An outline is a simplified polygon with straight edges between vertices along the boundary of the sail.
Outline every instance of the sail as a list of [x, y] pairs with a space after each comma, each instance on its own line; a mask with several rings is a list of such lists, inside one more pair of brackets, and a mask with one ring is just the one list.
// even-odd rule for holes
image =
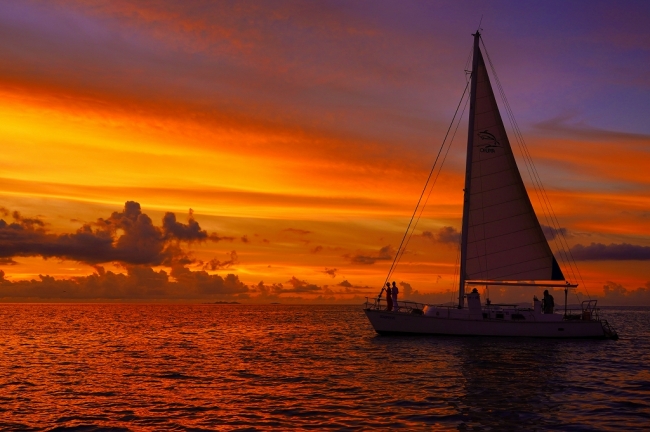
[[467, 169], [469, 181], [464, 211], [467, 222], [463, 233], [465, 246], [464, 261], [464, 280], [565, 280], [563, 275], [554, 257], [535, 214], [514, 158], [495, 99], [481, 52], [477, 49], [478, 60], [475, 73], [476, 79], [473, 116], [470, 120], [470, 133], [474, 135], [469, 141]]

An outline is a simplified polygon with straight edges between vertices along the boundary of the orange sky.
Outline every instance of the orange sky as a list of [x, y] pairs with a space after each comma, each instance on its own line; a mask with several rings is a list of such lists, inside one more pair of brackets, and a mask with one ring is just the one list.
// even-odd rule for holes
[[[5, 251], [0, 260], [2, 297], [9, 301], [105, 300], [109, 299], [267, 301], [358, 301], [379, 291], [465, 84], [465, 65], [476, 24], [465, 17], [471, 2], [454, 4], [392, 3], [210, 3], [156, 2], [152, 3], [62, 1], [54, 2], [9, 2], [1, 4], [0, 131], [4, 151], [0, 164], [1, 218], [15, 230], [1, 233]], [[650, 10], [642, 2], [636, 11], [599, 3], [594, 17], [581, 17], [580, 32], [569, 25], [570, 17], [557, 17], [550, 8], [516, 6], [503, 1], [483, 11], [484, 39], [570, 247], [584, 246], [576, 264], [590, 294], [602, 295], [603, 286], [650, 290], [650, 131], [647, 121], [650, 82], [637, 73], [648, 65], [647, 28], [637, 16]], [[445, 227], [460, 228], [466, 118], [460, 127], [442, 173], [394, 278], [409, 284], [406, 292], [418, 298], [443, 298], [455, 289], [457, 246], [438, 236]], [[110, 234], [103, 222], [124, 211], [126, 201], [135, 201], [152, 222], [144, 228], [159, 231], [156, 243], [131, 247], [160, 248], [152, 259], [93, 251], [58, 252], [61, 242], [82, 241], [84, 224], [96, 241]], [[175, 213], [178, 232], [162, 227], [166, 212]], [[129, 224], [110, 230], [114, 241], [131, 229]], [[511, 25], [496, 25], [499, 14], [509, 14]], [[124, 275], [124, 279], [108, 279], [107, 272]], [[201, 226], [188, 235], [193, 221]]]

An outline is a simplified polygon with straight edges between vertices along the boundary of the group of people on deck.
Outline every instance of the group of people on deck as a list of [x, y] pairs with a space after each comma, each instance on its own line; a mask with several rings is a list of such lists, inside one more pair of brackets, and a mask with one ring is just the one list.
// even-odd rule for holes
[[[386, 282], [386, 286], [382, 288], [377, 300], [380, 300], [382, 295], [385, 290], [386, 294], [386, 302], [387, 304], [386, 311], [398, 311], [399, 307], [397, 301], [399, 290], [394, 280], [391, 287], [391, 282]], [[554, 311], [554, 299], [552, 295], [545, 289], [542, 304], [543, 314], [552, 314]], [[473, 290], [476, 292], [476, 289]], [[489, 299], [488, 302], [489, 305]]]
[[393, 310], [398, 311], [399, 309], [397, 301], [399, 290], [394, 280], [391, 285], [389, 282], [386, 282], [386, 287], [383, 287], [378, 297], [380, 299], [385, 289], [386, 293], [387, 311], [391, 311]]

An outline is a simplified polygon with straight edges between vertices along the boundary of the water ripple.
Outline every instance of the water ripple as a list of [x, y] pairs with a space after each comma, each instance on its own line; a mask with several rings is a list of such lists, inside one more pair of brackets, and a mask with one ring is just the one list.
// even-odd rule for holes
[[538, 430], [644, 430], [650, 419], [650, 309], [609, 310], [606, 317], [622, 335], [619, 341], [564, 341], [437, 337], [384, 337], [376, 335], [358, 306], [129, 305], [0, 305], [0, 323], [5, 331], [0, 342], [0, 430], [262, 430], [275, 429]]

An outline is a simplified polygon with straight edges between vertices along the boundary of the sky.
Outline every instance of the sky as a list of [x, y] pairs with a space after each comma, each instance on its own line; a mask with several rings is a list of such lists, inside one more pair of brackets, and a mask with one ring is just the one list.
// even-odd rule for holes
[[[565, 275], [580, 286], [574, 299], [598, 298], [607, 304], [650, 304], [650, 63], [650, 3], [643, 1], [399, 1], [139, 1], [6, 1], [0, 2], [0, 236], [0, 301], [195, 301], [357, 303], [378, 295], [465, 87], [474, 31], [480, 26], [485, 45], [575, 262]], [[465, 112], [421, 217], [391, 278], [402, 287], [401, 296], [422, 301], [449, 301], [455, 299], [467, 121]], [[531, 301], [531, 289], [516, 293], [492, 289], [491, 298], [515, 297]]]

